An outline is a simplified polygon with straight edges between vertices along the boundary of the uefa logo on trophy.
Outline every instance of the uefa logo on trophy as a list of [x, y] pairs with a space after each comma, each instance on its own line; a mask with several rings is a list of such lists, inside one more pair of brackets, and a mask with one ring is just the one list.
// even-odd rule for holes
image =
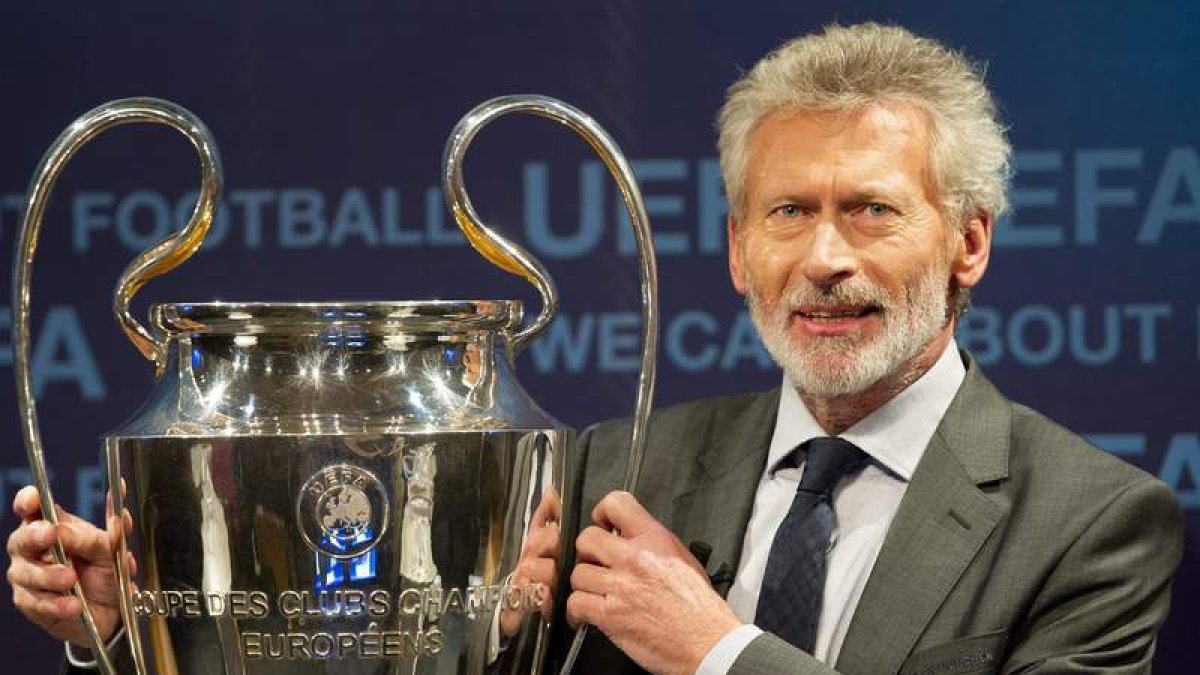
[[361, 556], [375, 546], [385, 534], [388, 524], [388, 502], [384, 485], [372, 474], [352, 464], [340, 464], [327, 467], [309, 479], [302, 487], [297, 501], [296, 520], [305, 541], [314, 551], [339, 559], [351, 559]]

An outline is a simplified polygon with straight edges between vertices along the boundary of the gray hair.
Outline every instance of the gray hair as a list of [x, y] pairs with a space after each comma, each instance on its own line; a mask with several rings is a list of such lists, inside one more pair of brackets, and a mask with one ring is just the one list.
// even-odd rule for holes
[[983, 69], [931, 39], [919, 37], [900, 27], [866, 23], [846, 27], [830, 24], [823, 32], [793, 39], [770, 53], [730, 87], [718, 121], [720, 162], [731, 212], [739, 222], [745, 210], [743, 183], [750, 137], [763, 118], [780, 109], [855, 111], [873, 103], [898, 102], [915, 105], [929, 121], [931, 175], [945, 218], [960, 225], [980, 209], [995, 218], [1005, 211], [1011, 149], [997, 115], [996, 106], [983, 80]]

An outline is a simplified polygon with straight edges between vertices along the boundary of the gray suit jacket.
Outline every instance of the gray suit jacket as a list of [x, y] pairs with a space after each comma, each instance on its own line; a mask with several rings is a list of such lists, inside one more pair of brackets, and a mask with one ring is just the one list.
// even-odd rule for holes
[[[967, 376], [919, 463], [859, 603], [834, 669], [768, 633], [752, 641], [731, 671], [737, 675], [813, 673], [946, 675], [969, 672], [1149, 672], [1156, 632], [1167, 614], [1170, 580], [1183, 552], [1183, 519], [1173, 493], [1160, 481], [1098, 449], [1033, 411], [1004, 398], [966, 356]], [[778, 402], [777, 392], [702, 401], [664, 410], [653, 418], [638, 498], [685, 542], [702, 541], [713, 547], [707, 569], [736, 569], [755, 492], [765, 462]], [[588, 469], [582, 509], [585, 519], [598, 498], [621, 485], [629, 425], [619, 421], [598, 426], [581, 437]], [[580, 659], [579, 673], [639, 673], [639, 669], [595, 630]]]

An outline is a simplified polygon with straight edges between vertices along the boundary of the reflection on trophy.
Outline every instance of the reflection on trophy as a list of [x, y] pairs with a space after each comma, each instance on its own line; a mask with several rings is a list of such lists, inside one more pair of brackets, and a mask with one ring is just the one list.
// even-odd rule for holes
[[[629, 165], [610, 138], [589, 117], [553, 99], [528, 96], [493, 99], [470, 112], [456, 127], [446, 149], [443, 176], [448, 205], [472, 245], [497, 266], [530, 280], [544, 303], [535, 321], [525, 326], [520, 302], [494, 300], [337, 303], [177, 303], [152, 306], [149, 327], [132, 318], [129, 303], [145, 283], [184, 262], [203, 242], [218, 200], [222, 176], [216, 149], [206, 127], [182, 107], [152, 99], [131, 99], [105, 104], [78, 119], [48, 150], [31, 185], [15, 263], [13, 341], [23, 433], [45, 514], [54, 514], [29, 373], [29, 302], [34, 255], [44, 209], [57, 176], [79, 147], [111, 127], [133, 122], [165, 123], [187, 136], [200, 154], [202, 186], [187, 227], [135, 258], [115, 288], [114, 313], [128, 337], [157, 370], [157, 384], [135, 416], [104, 437], [104, 458], [110, 489], [112, 514], [131, 513], [135, 532], [126, 539], [118, 518], [111, 519], [127, 638], [110, 656], [103, 649], [86, 603], [84, 614], [103, 672], [183, 675], [541, 673], [560, 666], [548, 657], [551, 630], [561, 632], [566, 593], [517, 578], [514, 573], [525, 538], [553, 519], [560, 527], [552, 550], [560, 585], [569, 578], [564, 559], [577, 525], [581, 467], [572, 432], [545, 413], [515, 380], [514, 358], [550, 323], [558, 300], [552, 281], [537, 260], [481, 223], [464, 190], [460, 167], [467, 146], [482, 126], [508, 112], [527, 112], [562, 122], [582, 135], [609, 166], [627, 202], [640, 247], [646, 341], [630, 455], [629, 486], [635, 481], [653, 383], [657, 322], [655, 268], [644, 207]], [[139, 559], [139, 578], [125, 565], [127, 549]]]
[[403, 541], [401, 555], [400, 572], [403, 577], [415, 583], [431, 583], [439, 576], [433, 559], [431, 526], [434, 492], [434, 477], [436, 473], [436, 458], [433, 452], [434, 444], [424, 444], [405, 457], [405, 471], [407, 475], [407, 494], [403, 515]]

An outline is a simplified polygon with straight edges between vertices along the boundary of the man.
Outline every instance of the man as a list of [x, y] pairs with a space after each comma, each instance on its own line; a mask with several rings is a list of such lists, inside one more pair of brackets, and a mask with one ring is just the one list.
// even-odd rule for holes
[[[1169, 488], [1000, 395], [953, 342], [955, 320], [987, 267], [994, 219], [1003, 211], [1009, 149], [983, 81], [964, 58], [901, 29], [870, 24], [828, 29], [781, 46], [733, 86], [720, 118], [720, 152], [729, 201], [729, 265], [734, 287], [745, 296], [767, 348], [786, 373], [782, 388], [764, 394], [697, 402], [657, 413], [651, 425], [639, 501], [619, 491], [627, 426], [601, 424], [580, 439], [588, 462], [583, 506], [596, 524], [579, 534], [567, 608], [569, 621], [594, 625], [576, 668], [580, 673], [894, 673], [1147, 671], [1182, 549], [1182, 517]], [[74, 574], [35, 563], [54, 534], [36, 520], [29, 491], [21, 493], [16, 507], [28, 521], [9, 539], [16, 606], [63, 638], [79, 608], [61, 595]], [[552, 546], [531, 546], [515, 576], [553, 586]], [[554, 540], [551, 519], [535, 517], [534, 539]], [[86, 548], [67, 525], [62, 538]]]
[[[590, 624], [641, 667], [656, 673], [767, 673], [1148, 672], [1156, 633], [1167, 612], [1170, 578], [1182, 555], [1182, 519], [1169, 488], [999, 394], [953, 341], [955, 321], [986, 268], [995, 218], [1004, 210], [1009, 148], [982, 78], [960, 55], [896, 27], [833, 27], [783, 45], [732, 86], [720, 117], [720, 151], [729, 202], [729, 267], [768, 349], [786, 373], [782, 389], [766, 394], [693, 403], [659, 413], [652, 423], [639, 502], [622, 493], [602, 495], [620, 483], [611, 449], [622, 447], [625, 430], [604, 424], [585, 437], [590, 462], [585, 502], [595, 501], [594, 526], [579, 535], [567, 616]], [[628, 669], [611, 645], [595, 638], [579, 657], [583, 672], [612, 673]], [[807, 486], [810, 465], [836, 451], [855, 457], [822, 488]], [[711, 551], [702, 570], [684, 541]], [[726, 599], [709, 583], [734, 572]]]

